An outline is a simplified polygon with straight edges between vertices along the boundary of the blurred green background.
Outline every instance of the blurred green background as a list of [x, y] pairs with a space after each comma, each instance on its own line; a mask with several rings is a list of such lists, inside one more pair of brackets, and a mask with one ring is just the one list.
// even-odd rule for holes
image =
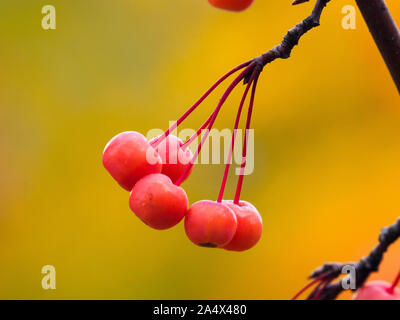
[[[400, 106], [398, 94], [358, 11], [356, 31], [341, 28], [342, 6], [355, 3], [350, 0], [332, 0], [323, 15], [321, 27], [305, 35], [289, 60], [276, 61], [265, 69], [260, 81], [254, 116], [256, 162], [254, 174], [245, 179], [243, 198], [253, 203], [264, 217], [264, 233], [261, 242], [253, 249], [242, 254], [195, 247], [185, 236], [182, 224], [170, 230], [161, 232], [149, 229], [129, 211], [128, 193], [119, 188], [102, 167], [101, 156], [106, 142], [120, 131], [135, 130], [144, 133], [153, 128], [165, 128], [199, 97], [215, 79], [236, 65], [262, 53], [279, 43], [286, 31], [309, 14], [312, 3], [291, 7], [289, 1], [256, 1], [248, 11], [236, 14], [214, 9], [204, 0], [98, 0], [70, 1], [2, 0], [0, 9], [0, 299], [87, 299], [288, 299], [305, 283], [310, 271], [326, 261], [354, 261], [366, 254], [376, 243], [380, 228], [393, 222], [400, 214]], [[222, 166], [198, 166], [184, 186], [192, 203], [199, 199], [216, 199], [223, 171]], [[400, 246], [399, 242], [391, 248], [376, 278], [392, 281], [400, 265]], [[41, 27], [41, 7], [47, 4], [55, 6], [57, 13], [57, 30], [44, 31]], [[233, 95], [216, 124], [219, 129], [231, 127], [240, 92]], [[220, 89], [184, 126], [193, 129], [202, 123], [219, 98]], [[57, 290], [43, 290], [41, 268], [49, 263], [57, 269]], [[399, 23], [400, 2], [388, 0], [388, 5]], [[232, 199], [235, 180], [231, 178], [226, 197]]]

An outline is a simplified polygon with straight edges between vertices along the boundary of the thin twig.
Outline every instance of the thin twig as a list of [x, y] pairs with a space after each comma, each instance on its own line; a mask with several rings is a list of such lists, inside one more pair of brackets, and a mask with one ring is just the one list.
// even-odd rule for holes
[[294, 0], [292, 4], [292, 5], [296, 5], [304, 3], [310, 1], [308, 0]]
[[400, 33], [398, 28], [396, 25], [384, 0], [355, 0], [358, 6], [382, 56], [397, 88], [400, 94]]

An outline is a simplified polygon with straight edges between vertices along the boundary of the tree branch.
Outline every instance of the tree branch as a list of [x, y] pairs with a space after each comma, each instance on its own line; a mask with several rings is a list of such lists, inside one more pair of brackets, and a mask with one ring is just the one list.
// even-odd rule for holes
[[[336, 263], [327, 263], [313, 272], [310, 277], [312, 279], [322, 279], [322, 281], [307, 299], [331, 300], [336, 298], [344, 289], [341, 283], [346, 279], [341, 279], [334, 283], [330, 283], [341, 275], [342, 268], [346, 265], [353, 265], [356, 270], [356, 289], [361, 288], [371, 273], [378, 271], [379, 266], [388, 247], [400, 237], [400, 217], [397, 222], [391, 226], [383, 229], [379, 238], [379, 243], [371, 252], [368, 256], [362, 259], [357, 263], [350, 263], [346, 264]], [[399, 91], [400, 93], [400, 33], [386, 5], [384, 0], [356, 0], [358, 6], [363, 16]], [[293, 49], [298, 43], [301, 37], [310, 30], [320, 25], [320, 19], [324, 8], [330, 0], [317, 0], [311, 15], [306, 18], [293, 28], [289, 30], [280, 44], [259, 57], [254, 59], [254, 68], [259, 68], [259, 73], [264, 66], [279, 58], [284, 59], [289, 58]], [[292, 5], [297, 5], [310, 0], [294, 0]], [[249, 81], [250, 72], [244, 79], [245, 84]]]
[[[388, 9], [384, 0], [355, 0], [383, 58], [397, 88], [400, 94], [400, 32]], [[330, 0], [318, 0], [311, 15], [304, 20], [294, 28], [287, 33], [282, 43], [278, 46], [264, 54], [259, 59], [261, 64], [264, 66], [278, 58], [285, 59], [289, 57], [292, 50], [302, 36], [308, 31], [315, 27], [319, 26], [319, 21], [323, 9]], [[294, 0], [292, 5], [299, 5], [310, 0]]]
[[308, 0], [294, 0], [292, 4], [292, 5], [296, 5], [306, 2], [310, 1]]
[[388, 9], [384, 0], [356, 0], [357, 4], [381, 54], [390, 72], [394, 82], [400, 94], [400, 32]]
[[[357, 263], [349, 263], [345, 264], [339, 263], [328, 263], [317, 269], [310, 275], [310, 279], [315, 279], [323, 275], [327, 275], [324, 277], [331, 281], [339, 277], [343, 266], [348, 265], [354, 265], [356, 272], [356, 290], [361, 288], [370, 275], [372, 273], [378, 271], [381, 262], [385, 253], [391, 244], [393, 244], [396, 240], [400, 238], [400, 217], [394, 224], [386, 228], [383, 228], [379, 237], [379, 243], [370, 253], [367, 257], [363, 258]], [[318, 300], [331, 300], [336, 299], [339, 294], [344, 291], [342, 283], [347, 278], [343, 278], [332, 284], [330, 284], [320, 290], [319, 292], [315, 290], [309, 297], [310, 300], [318, 294]]]

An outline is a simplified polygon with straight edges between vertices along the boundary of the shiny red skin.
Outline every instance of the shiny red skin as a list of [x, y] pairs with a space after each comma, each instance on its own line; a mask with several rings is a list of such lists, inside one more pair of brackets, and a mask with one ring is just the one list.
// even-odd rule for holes
[[138, 181], [135, 185], [131, 192], [129, 203], [131, 209], [144, 223], [153, 228], [159, 230], [169, 229], [179, 223], [188, 212], [188, 199], [185, 191], [180, 187], [173, 184], [170, 178], [162, 174], [150, 174]]
[[227, 201], [223, 201], [222, 203], [229, 207], [235, 214], [237, 219], [237, 229], [235, 234], [232, 240], [226, 245], [222, 248], [232, 251], [244, 251], [249, 249], [256, 245], [260, 239], [262, 234], [263, 226], [262, 219], [259, 213], [255, 207], [251, 204], [245, 201], [240, 201], [238, 205], [234, 204], [232, 200]]
[[400, 300], [400, 289], [396, 287], [393, 292], [394, 293], [388, 292], [392, 285], [386, 281], [382, 281], [378, 280], [379, 281], [372, 281], [366, 284], [361, 288], [357, 291], [352, 300]]
[[[170, 177], [173, 183], [177, 181], [185, 171], [190, 164], [191, 159], [193, 158], [193, 154], [189, 148], [182, 149], [181, 147], [183, 143], [181, 139], [173, 135], [169, 135], [158, 145], [155, 148], [162, 160], [163, 167], [162, 168], [162, 173]], [[150, 144], [154, 147], [156, 143], [160, 137], [157, 137], [150, 140]], [[190, 171], [186, 174], [182, 182], [188, 178], [194, 168], [192, 167]]]
[[[128, 191], [131, 191], [136, 182], [148, 174], [159, 173], [161, 172], [162, 168], [161, 158], [156, 153], [147, 140], [143, 135], [137, 132], [130, 131], [121, 133], [112, 138], [106, 146], [103, 153], [103, 165], [110, 174], [120, 185], [120, 186]], [[152, 163], [148, 161], [148, 153], [153, 155]]]
[[222, 247], [231, 241], [236, 231], [237, 225], [237, 220], [235, 215], [231, 209], [222, 203], [218, 203], [213, 201], [204, 200], [195, 203], [191, 206], [188, 213], [185, 218], [185, 230], [186, 234], [191, 241], [197, 245], [204, 247]]
[[208, 0], [211, 5], [217, 8], [238, 12], [246, 9], [251, 6], [254, 0]]

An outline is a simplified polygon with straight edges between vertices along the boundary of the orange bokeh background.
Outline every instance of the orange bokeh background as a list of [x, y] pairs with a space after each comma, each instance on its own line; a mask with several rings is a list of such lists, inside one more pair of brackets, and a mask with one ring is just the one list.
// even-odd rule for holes
[[[256, 1], [250, 9], [239, 14], [214, 9], [204, 0], [50, 1], [57, 11], [57, 30], [44, 31], [41, 26], [43, 0], [3, 0], [0, 6], [0, 150], [0, 299], [288, 299], [307, 282], [306, 278], [314, 268], [327, 261], [355, 261], [366, 255], [376, 243], [380, 228], [393, 223], [400, 214], [400, 106], [398, 93], [358, 11], [355, 30], [344, 30], [341, 25], [343, 5], [356, 5], [352, 0], [333, 0], [324, 11], [320, 26], [303, 37], [290, 59], [277, 61], [265, 68], [259, 83], [253, 123], [255, 130], [255, 173], [245, 179], [243, 198], [253, 203], [264, 217], [264, 233], [259, 245], [246, 253], [234, 253], [195, 247], [185, 236], [182, 224], [165, 232], [150, 230], [129, 211], [128, 193], [117, 187], [101, 165], [101, 155], [106, 142], [119, 131], [134, 130], [144, 133], [153, 128], [165, 128], [194, 102], [215, 79], [233, 67], [275, 46], [287, 31], [310, 13], [312, 3], [291, 7], [289, 1]], [[191, 201], [216, 198], [223, 171], [222, 166], [196, 166], [190, 179], [183, 184]], [[376, 278], [392, 281], [400, 267], [400, 241], [390, 249]], [[214, 106], [222, 90], [218, 90], [184, 126], [190, 128], [199, 126]], [[216, 126], [221, 129], [231, 127], [239, 96], [237, 91], [225, 107]], [[49, 263], [57, 269], [57, 289], [44, 291], [41, 286], [41, 268]], [[388, 5], [399, 24], [400, 2], [388, 0]], [[233, 197], [235, 181], [232, 177], [226, 196]]]

